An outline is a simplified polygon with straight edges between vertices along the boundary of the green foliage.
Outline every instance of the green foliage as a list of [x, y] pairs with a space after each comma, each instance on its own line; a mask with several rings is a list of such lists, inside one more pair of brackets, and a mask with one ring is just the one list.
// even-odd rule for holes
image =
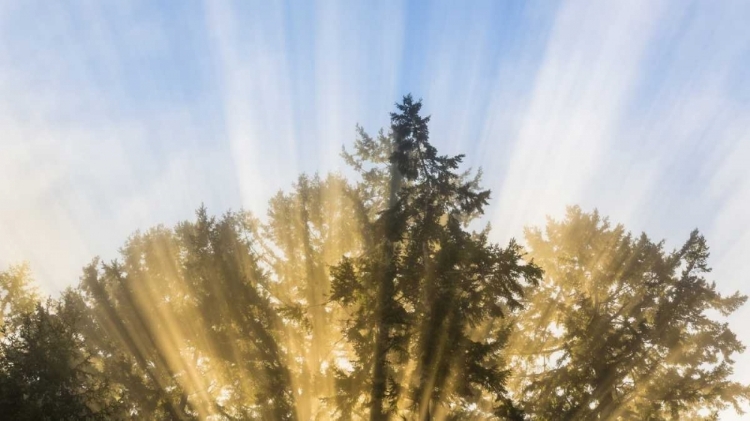
[[39, 300], [38, 294], [32, 283], [30, 272], [28, 265], [12, 266], [6, 271], [0, 273], [0, 326], [3, 330], [12, 329], [19, 321], [18, 319], [29, 312], [33, 311]]
[[646, 419], [650, 420], [713, 419], [718, 411], [749, 397], [750, 389], [730, 380], [734, 355], [745, 350], [734, 333], [715, 316], [729, 315], [747, 300], [738, 294], [723, 296], [706, 280], [708, 251], [705, 239], [695, 230], [680, 249], [666, 253], [662, 243], [653, 243], [645, 234], [634, 238], [621, 226], [612, 226], [595, 212], [590, 215], [573, 206], [564, 221], [549, 221], [545, 231], [530, 229], [526, 234], [532, 257], [545, 268], [546, 276], [539, 287], [529, 291], [527, 308], [515, 320], [518, 329], [515, 347], [520, 352], [516, 361], [523, 376], [515, 387], [532, 419], [598, 420], [603, 419]]
[[38, 302], [33, 310], [18, 314], [15, 325], [11, 327], [6, 325], [3, 340], [0, 345], [0, 411], [6, 419], [23, 420], [89, 420], [115, 418], [117, 401], [108, 387], [108, 383], [97, 366], [98, 358], [80, 334], [81, 321], [85, 316], [86, 310], [77, 294], [67, 290], [59, 300], [49, 300], [43, 304]]
[[173, 419], [203, 418], [217, 413], [229, 418], [295, 420], [294, 399], [284, 352], [280, 346], [282, 321], [267, 291], [269, 278], [260, 266], [254, 249], [255, 223], [247, 214], [228, 213], [220, 220], [212, 219], [202, 207], [195, 222], [184, 222], [172, 230], [159, 228], [133, 236], [122, 250], [123, 262], [90, 266], [83, 280], [83, 287], [95, 317], [102, 348], [117, 356], [108, 372], [122, 384], [130, 384], [134, 375], [143, 379], [138, 395], [147, 397], [144, 407], [136, 398], [132, 411], [141, 414], [158, 413]]
[[291, 190], [274, 196], [262, 221], [245, 212], [229, 212], [217, 219], [201, 207], [193, 220], [133, 234], [122, 246], [118, 260], [103, 262], [97, 258], [84, 268], [79, 287], [42, 302], [24, 265], [0, 273], [0, 415], [12, 419], [325, 420], [496, 420], [713, 419], [719, 409], [746, 401], [749, 388], [730, 379], [735, 356], [745, 349], [720, 316], [729, 315], [746, 301], [743, 295], [722, 296], [706, 279], [708, 252], [705, 240], [695, 231], [683, 247], [670, 253], [644, 236], [634, 237], [598, 216], [571, 207], [566, 220], [526, 231], [530, 257], [515, 240], [503, 247], [489, 241], [489, 227], [476, 233], [467, 227], [481, 217], [491, 193], [481, 187], [481, 172], [460, 171], [463, 156], [441, 156], [429, 141], [429, 117], [421, 117], [421, 102], [406, 96], [391, 116], [391, 129], [372, 138], [360, 127], [352, 149], [342, 156], [359, 177], [351, 181], [339, 175], [301, 176]]
[[282, 302], [281, 310], [288, 324], [286, 344], [295, 357], [288, 360], [293, 375], [295, 386], [298, 391], [297, 412], [300, 419], [329, 419], [334, 410], [325, 398], [335, 395], [330, 367], [336, 366], [336, 356], [343, 351], [337, 344], [341, 334], [333, 328], [343, 316], [339, 308], [329, 301], [330, 287], [329, 267], [340, 260], [342, 255], [362, 247], [356, 216], [357, 208], [351, 197], [347, 182], [339, 176], [330, 175], [326, 178], [301, 176], [291, 192], [278, 194], [270, 200], [267, 223], [263, 226], [264, 254], [277, 281], [272, 285], [274, 296]]
[[[465, 406], [480, 407], [485, 413], [508, 414], [512, 412], [503, 385], [507, 375], [501, 355], [507, 333], [498, 321], [506, 314], [519, 308], [524, 282], [534, 284], [542, 273], [537, 266], [523, 262], [521, 249], [513, 242], [505, 249], [489, 243], [486, 234], [466, 232], [465, 224], [481, 214], [490, 192], [478, 189], [478, 180], [456, 172], [463, 156], [439, 156], [429, 141], [427, 125], [429, 119], [418, 115], [422, 104], [407, 96], [392, 116], [391, 137], [380, 135], [377, 142], [363, 134], [349, 159], [362, 174], [360, 194], [367, 194], [374, 178], [381, 193], [388, 184], [389, 200], [374, 201], [384, 207], [375, 217], [364, 218], [364, 234], [371, 239], [360, 254], [344, 260], [333, 269], [332, 297], [351, 312], [344, 334], [354, 351], [353, 370], [349, 373], [340, 372], [340, 404], [344, 417], [369, 410], [371, 420], [386, 419], [390, 413], [416, 419], [459, 416]], [[369, 159], [374, 166], [364, 170], [360, 163]]]

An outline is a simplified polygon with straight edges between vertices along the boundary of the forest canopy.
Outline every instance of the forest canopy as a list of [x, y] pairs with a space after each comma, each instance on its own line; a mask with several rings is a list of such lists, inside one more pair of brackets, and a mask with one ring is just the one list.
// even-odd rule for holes
[[291, 190], [274, 195], [263, 218], [241, 211], [213, 216], [202, 206], [194, 218], [171, 227], [159, 226], [131, 235], [114, 261], [92, 260], [83, 270], [79, 283], [56, 297], [42, 298], [27, 266], [13, 266], [0, 273], [0, 415], [15, 420], [142, 419], [205, 420], [712, 420], [727, 407], [740, 411], [750, 397], [750, 388], [732, 379], [734, 360], [745, 349], [724, 319], [747, 301], [743, 294], [721, 295], [710, 280], [708, 242], [697, 230], [689, 234], [683, 246], [673, 251], [644, 234], [635, 235], [597, 213], [572, 206], [562, 219], [526, 229], [524, 241], [498, 245], [490, 240], [490, 227], [473, 231], [491, 197], [481, 183], [481, 173], [462, 169], [463, 156], [440, 155], [429, 139], [429, 117], [421, 115], [421, 102], [406, 95], [391, 115], [391, 127], [371, 137], [360, 127], [355, 142], [341, 154], [356, 176], [348, 179], [339, 174], [300, 176]]

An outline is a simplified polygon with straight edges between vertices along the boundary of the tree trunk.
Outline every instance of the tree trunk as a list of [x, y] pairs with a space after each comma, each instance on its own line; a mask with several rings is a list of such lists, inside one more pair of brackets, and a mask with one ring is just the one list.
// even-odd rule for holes
[[[370, 421], [387, 421], [388, 417], [383, 405], [387, 388], [388, 366], [387, 355], [389, 350], [390, 328], [387, 318], [388, 303], [394, 290], [393, 263], [394, 242], [387, 241], [384, 247], [382, 271], [382, 279], [378, 285], [376, 315], [377, 331], [376, 335], [371, 399]], [[401, 175], [396, 162], [392, 162], [390, 168], [390, 190], [388, 206], [389, 211], [394, 210], [397, 204], [399, 191], [401, 187]], [[383, 229], [389, 229], [392, 225], [393, 215], [390, 211], [384, 214], [386, 218]]]

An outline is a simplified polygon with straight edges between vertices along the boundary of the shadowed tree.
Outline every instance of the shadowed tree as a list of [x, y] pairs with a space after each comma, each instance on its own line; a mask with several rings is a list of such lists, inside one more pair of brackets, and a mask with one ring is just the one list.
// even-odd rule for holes
[[571, 207], [564, 221], [549, 220], [545, 230], [529, 229], [526, 234], [532, 257], [545, 268], [546, 275], [540, 287], [529, 290], [527, 308], [515, 319], [518, 329], [513, 341], [519, 377], [513, 386], [532, 420], [661, 420], [716, 419], [718, 410], [750, 398], [748, 387], [730, 380], [734, 355], [745, 350], [734, 334], [717, 316], [728, 316], [746, 301], [739, 293], [723, 297], [705, 277], [710, 271], [707, 262], [709, 254], [705, 239], [695, 230], [682, 247], [672, 252], [665, 252], [662, 242], [654, 243], [646, 235], [632, 236], [620, 225], [612, 226], [596, 212], [584, 214], [579, 207]]
[[142, 414], [156, 414], [175, 420], [219, 416], [230, 419], [265, 419], [296, 420], [294, 397], [285, 352], [278, 342], [282, 340], [282, 323], [279, 310], [268, 293], [268, 275], [260, 266], [254, 246], [256, 239], [255, 221], [245, 213], [229, 213], [219, 220], [211, 218], [202, 207], [195, 222], [185, 222], [170, 230], [160, 227], [132, 237], [122, 249], [122, 262], [89, 266], [82, 283], [96, 321], [96, 335], [102, 348], [115, 357], [109, 359], [111, 376], [137, 392], [135, 411]]
[[31, 310], [26, 309], [15, 314], [14, 323], [3, 326], [4, 336], [0, 344], [0, 412], [4, 418], [16, 420], [81, 420], [118, 419], [122, 414], [118, 406], [118, 397], [115, 390], [109, 388], [109, 384], [98, 367], [100, 358], [80, 333], [80, 323], [86, 316], [86, 309], [79, 295], [71, 291], [66, 291], [59, 300], [49, 300], [44, 303], [37, 302]]
[[178, 398], [174, 394], [182, 394], [182, 390], [165, 368], [164, 356], [160, 354], [154, 342], [153, 327], [144, 326], [145, 320], [136, 308], [130, 293], [123, 291], [121, 269], [119, 263], [103, 264], [97, 258], [85, 268], [80, 287], [84, 299], [88, 304], [89, 322], [83, 327], [82, 332], [104, 357], [103, 368], [106, 376], [123, 389], [128, 414], [139, 416], [147, 414], [160, 419], [182, 420], [189, 417], [177, 403]]
[[[345, 259], [333, 269], [333, 299], [341, 303], [352, 315], [347, 323], [345, 334], [354, 351], [351, 369], [340, 372], [342, 418], [369, 410], [370, 420], [384, 420], [394, 415], [423, 420], [460, 416], [517, 418], [521, 416], [510, 404], [504, 389], [505, 369], [501, 353], [508, 331], [496, 322], [519, 307], [524, 282], [535, 283], [540, 274], [538, 266], [523, 263], [521, 249], [514, 242], [504, 249], [487, 242], [487, 232], [473, 233], [466, 230], [466, 224], [480, 215], [489, 197], [489, 191], [479, 189], [479, 177], [456, 172], [464, 156], [442, 157], [429, 142], [428, 118], [420, 117], [421, 104], [407, 95], [391, 116], [390, 136], [382, 134], [375, 140], [361, 132], [353, 154], [344, 156], [363, 177], [358, 190], [361, 202], [380, 207], [372, 211], [362, 211], [359, 218], [366, 243], [362, 253]], [[382, 196], [374, 200], [369, 195]]]
[[748, 398], [748, 387], [730, 380], [735, 355], [745, 349], [720, 317], [733, 313], [746, 299], [738, 294], [723, 296], [706, 280], [708, 251], [705, 240], [695, 231], [683, 247], [670, 253], [644, 236], [634, 237], [593, 214], [571, 207], [564, 222], [551, 221], [544, 232], [531, 228], [526, 234], [534, 261], [512, 240], [505, 248], [489, 241], [489, 226], [478, 233], [467, 228], [481, 216], [491, 194], [480, 186], [480, 173], [458, 171], [464, 156], [440, 156], [429, 140], [429, 117], [421, 117], [421, 103], [406, 95], [391, 116], [391, 129], [371, 138], [360, 127], [352, 152], [342, 156], [359, 177], [352, 183], [340, 175], [300, 177], [291, 191], [273, 196], [264, 222], [245, 212], [229, 212], [216, 219], [201, 206], [194, 220], [136, 233], [126, 241], [117, 260], [106, 263], [96, 259], [85, 268], [79, 287], [42, 304], [23, 265], [0, 273], [0, 414], [17, 419], [319, 420], [621, 420], [714, 419], [719, 410]]
[[302, 177], [291, 193], [278, 195], [270, 202], [268, 222], [263, 226], [247, 213], [229, 213], [219, 219], [209, 217], [204, 207], [198, 210], [196, 221], [180, 223], [175, 229], [159, 227], [132, 236], [121, 250], [121, 260], [104, 264], [96, 261], [86, 268], [81, 286], [93, 317], [86, 333], [106, 356], [105, 369], [110, 378], [128, 392], [129, 411], [158, 418], [183, 419], [214, 417], [221, 419], [325, 419], [333, 410], [322, 405], [334, 395], [332, 370], [325, 370], [345, 350], [333, 326], [340, 318], [329, 299], [328, 266], [359, 243], [359, 230], [352, 229], [354, 208], [345, 180], [334, 175], [324, 179]]
[[335, 410], [330, 404], [334, 391], [334, 378], [331, 368], [335, 366], [337, 357], [346, 351], [341, 340], [341, 334], [334, 326], [343, 317], [339, 308], [330, 302], [330, 280], [329, 267], [340, 260], [342, 255], [361, 249], [360, 233], [356, 223], [355, 212], [356, 206], [348, 192], [350, 188], [344, 178], [332, 174], [322, 180], [319, 176], [309, 177], [302, 175], [290, 193], [279, 192], [269, 203], [268, 220], [264, 227], [264, 258], [277, 282], [271, 285], [276, 296], [285, 303], [284, 316], [287, 320], [286, 345], [295, 357], [288, 359], [298, 394], [297, 411], [300, 419], [329, 419]]

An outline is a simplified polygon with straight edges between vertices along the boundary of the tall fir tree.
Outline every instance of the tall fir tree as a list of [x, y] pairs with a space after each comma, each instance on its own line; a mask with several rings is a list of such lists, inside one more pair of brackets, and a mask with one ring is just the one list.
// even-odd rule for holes
[[480, 215], [489, 198], [489, 191], [479, 189], [479, 177], [456, 172], [464, 156], [441, 156], [429, 142], [428, 117], [420, 117], [421, 103], [407, 95], [391, 116], [390, 136], [380, 135], [376, 141], [364, 134], [355, 145], [355, 153], [346, 157], [361, 174], [365, 185], [358, 191], [387, 193], [387, 200], [361, 200], [383, 206], [377, 213], [365, 212], [363, 218], [364, 236], [370, 240], [360, 255], [345, 259], [333, 269], [333, 297], [352, 313], [344, 333], [355, 352], [350, 372], [341, 374], [342, 410], [347, 414], [369, 412], [369, 420], [384, 420], [396, 415], [419, 420], [463, 416], [520, 418], [504, 390], [505, 369], [502, 354], [507, 331], [496, 322], [520, 306], [523, 284], [535, 284], [542, 271], [532, 263], [523, 263], [521, 248], [513, 242], [505, 249], [489, 243], [486, 232], [474, 233], [466, 231], [466, 224]]

